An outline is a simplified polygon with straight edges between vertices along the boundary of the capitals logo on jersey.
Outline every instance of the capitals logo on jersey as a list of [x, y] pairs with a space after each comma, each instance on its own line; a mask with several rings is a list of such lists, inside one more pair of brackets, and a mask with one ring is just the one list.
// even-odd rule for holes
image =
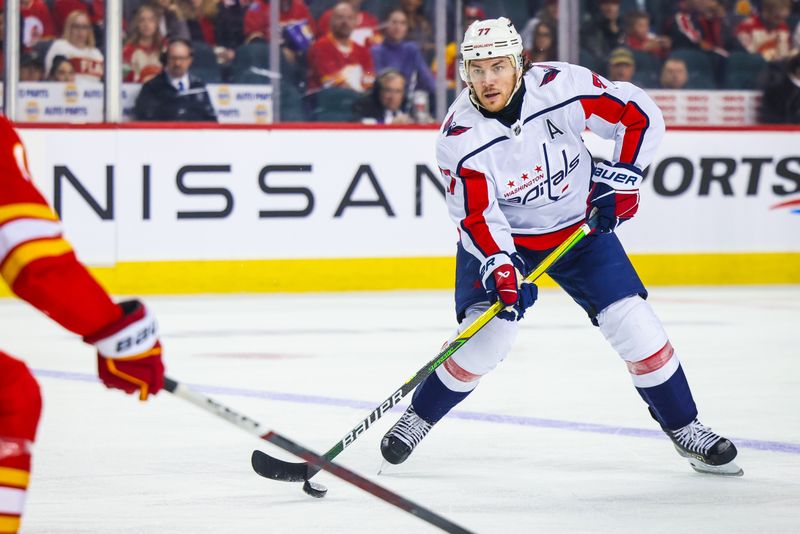
[[462, 134], [471, 129], [471, 127], [462, 126], [455, 124], [454, 119], [454, 112], [446, 121], [443, 126], [442, 131], [446, 136], [457, 136]]
[[560, 70], [554, 67], [547, 65], [533, 65], [536, 67], [541, 68], [545, 70], [542, 80], [539, 86], [539, 88], [553, 81], [557, 76], [560, 72]]
[[519, 180], [519, 186], [516, 180], [510, 180], [505, 184], [510, 189], [503, 194], [504, 200], [510, 203], [525, 205], [543, 197], [551, 201], [556, 201], [566, 194], [570, 187], [570, 183], [566, 178], [576, 170], [580, 162], [580, 152], [570, 159], [566, 148], [562, 148], [557, 155], [548, 154], [547, 146], [543, 144], [542, 148], [545, 159], [544, 170], [542, 165], [537, 164], [534, 168], [533, 178], [528, 178], [528, 172], [523, 173]]

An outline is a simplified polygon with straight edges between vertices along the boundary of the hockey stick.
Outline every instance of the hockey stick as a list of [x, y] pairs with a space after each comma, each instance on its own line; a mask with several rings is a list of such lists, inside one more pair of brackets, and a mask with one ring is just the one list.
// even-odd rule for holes
[[[452, 341], [440, 351], [438, 355], [426, 364], [398, 389], [377, 407], [322, 456], [323, 461], [331, 461], [350, 445], [364, 432], [441, 365], [503, 309], [502, 303], [498, 300], [493, 304]], [[266, 478], [291, 482], [305, 482], [304, 489], [308, 494], [309, 480], [325, 466], [306, 462], [289, 462], [277, 459], [259, 450], [254, 450], [251, 459], [253, 467], [258, 474]], [[525, 277], [525, 282], [533, 282], [543, 275], [557, 260], [594, 229], [596, 220], [594, 216], [576, 230], [540, 262], [534, 270]]]
[[[449, 533], [456, 534], [471, 534], [471, 532], [426, 508], [403, 497], [339, 465], [334, 464], [299, 444], [272, 430], [266, 429], [258, 422], [229, 408], [206, 396], [189, 388], [185, 385], [165, 376], [164, 383], [165, 390], [229, 422], [255, 436], [271, 443], [305, 460], [319, 470], [323, 469], [345, 481], [356, 486], [386, 502], [399, 508]], [[308, 486], [312, 491], [311, 496], [322, 497], [328, 490], [320, 484], [308, 482]]]

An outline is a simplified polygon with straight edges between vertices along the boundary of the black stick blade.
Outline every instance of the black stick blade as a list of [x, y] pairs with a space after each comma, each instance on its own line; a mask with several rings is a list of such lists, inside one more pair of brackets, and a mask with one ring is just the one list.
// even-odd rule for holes
[[256, 473], [263, 477], [274, 480], [290, 482], [306, 482], [309, 464], [305, 462], [289, 462], [277, 459], [259, 450], [254, 450], [251, 457], [251, 464]]

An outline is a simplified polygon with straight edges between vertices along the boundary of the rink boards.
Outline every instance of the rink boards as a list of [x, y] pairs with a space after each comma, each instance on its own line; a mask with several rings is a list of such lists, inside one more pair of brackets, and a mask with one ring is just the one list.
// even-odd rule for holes
[[[453, 282], [453, 255], [457, 234], [444, 205], [445, 186], [436, 166], [434, 147], [437, 131], [429, 128], [364, 129], [357, 127], [188, 128], [76, 127], [20, 127], [36, 184], [62, 216], [67, 238], [110, 290], [116, 293], [168, 293], [449, 288]], [[644, 280], [651, 284], [800, 283], [800, 130], [685, 130], [669, 131], [645, 181], [638, 216], [618, 232]], [[586, 143], [595, 158], [609, 158], [614, 145], [587, 132]]]

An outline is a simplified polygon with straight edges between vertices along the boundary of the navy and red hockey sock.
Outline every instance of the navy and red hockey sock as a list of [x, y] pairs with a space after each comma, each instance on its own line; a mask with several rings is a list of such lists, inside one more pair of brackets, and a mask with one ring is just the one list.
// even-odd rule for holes
[[680, 364], [677, 369], [668, 380], [656, 386], [644, 388], [640, 387], [636, 388], [641, 397], [648, 405], [652, 415], [665, 430], [675, 430], [683, 427], [692, 422], [697, 416], [697, 409], [685, 375]]
[[465, 392], [456, 392], [446, 387], [436, 373], [433, 373], [415, 389], [412, 399], [412, 404], [416, 413], [423, 419], [433, 425], [446, 415], [452, 408], [463, 400], [470, 394], [472, 390]]

